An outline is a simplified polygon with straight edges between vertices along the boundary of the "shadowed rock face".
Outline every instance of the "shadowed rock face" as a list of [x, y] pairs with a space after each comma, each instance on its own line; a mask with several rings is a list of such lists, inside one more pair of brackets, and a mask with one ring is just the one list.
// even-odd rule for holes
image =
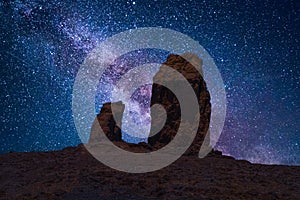
[[[197, 155], [209, 128], [210, 116], [211, 112], [210, 95], [207, 89], [206, 84], [203, 78], [202, 65], [202, 60], [196, 55], [191, 53], [187, 53], [182, 55], [169, 55], [166, 62], [162, 64], [178, 71], [189, 83], [193, 89], [197, 98], [199, 106], [199, 110], [195, 110], [195, 108], [189, 107], [189, 113], [196, 117], [200, 112], [200, 118], [198, 130], [195, 138], [190, 148], [185, 152], [188, 154]], [[156, 135], [148, 137], [148, 142], [156, 149], [166, 145], [175, 137], [181, 122], [181, 114], [179, 102], [174, 93], [164, 86], [157, 84], [153, 84], [152, 91], [151, 105], [158, 104], [163, 106], [167, 113], [167, 119], [164, 127]], [[178, 79], [167, 71], [167, 67], [163, 65], [155, 76], [153, 83], [162, 81], [169, 84], [178, 85], [184, 80]], [[155, 113], [155, 117], [152, 113], [151, 118], [152, 119], [151, 130], [156, 124], [160, 124], [161, 117]], [[186, 129], [193, 128], [190, 126], [197, 126], [198, 124], [187, 123]], [[192, 61], [191, 63], [185, 59], [186, 58]], [[149, 134], [152, 135], [152, 129]], [[185, 94], [183, 90], [181, 94]]]
[[[132, 144], [122, 141], [121, 128], [121, 121], [125, 105], [120, 102], [114, 103], [105, 103], [102, 108], [100, 114], [97, 115], [97, 119], [103, 131], [110, 141], [121, 148], [134, 152], [147, 152], [159, 149], [168, 144], [175, 136], [181, 123], [184, 123], [185, 130], [188, 131], [193, 128], [197, 131], [196, 136], [192, 144], [186, 152], [185, 155], [197, 155], [208, 131], [211, 111], [210, 96], [203, 78], [202, 65], [202, 60], [196, 55], [191, 53], [187, 53], [182, 55], [169, 55], [166, 62], [162, 66], [154, 78], [154, 82], [158, 82], [161, 80], [166, 83], [170, 83], [180, 88], [180, 84], [183, 84], [183, 80], [178, 78], [167, 72], [166, 65], [180, 73], [189, 84], [193, 90], [197, 99], [199, 107], [199, 110], [192, 107], [188, 107], [188, 112], [195, 118], [200, 116], [199, 124], [193, 124], [192, 122], [186, 121], [182, 122], [181, 117], [180, 103], [172, 91], [162, 85], [154, 83], [152, 89], [151, 105], [158, 104], [164, 107], [167, 117], [167, 118], [160, 116], [160, 112], [151, 112], [151, 128], [150, 135], [148, 139], [148, 144], [144, 143]], [[96, 143], [101, 141], [101, 138], [98, 132], [92, 131], [90, 137], [89, 143]], [[162, 129], [156, 134], [157, 127], [161, 124], [165, 124]], [[114, 108], [115, 120], [112, 111], [112, 104], [115, 104]], [[189, 100], [188, 95], [185, 99]], [[191, 64], [188, 60], [185, 59], [191, 60]]]
[[[125, 106], [122, 102], [118, 102], [114, 103], [107, 103], [103, 104], [103, 105], [100, 112], [97, 116], [98, 121], [104, 133], [110, 141], [122, 141], [121, 124], [123, 114]], [[100, 141], [101, 141], [101, 136], [99, 132], [95, 132], [93, 130], [90, 136], [89, 143], [96, 143]], [[114, 105], [114, 109], [112, 113], [112, 110], [112, 104]], [[115, 117], [113, 114], [114, 111]]]

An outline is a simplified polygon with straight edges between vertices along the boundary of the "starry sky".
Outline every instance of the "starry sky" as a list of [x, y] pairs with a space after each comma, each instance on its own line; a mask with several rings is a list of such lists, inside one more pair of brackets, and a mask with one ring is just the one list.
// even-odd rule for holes
[[[72, 115], [72, 93], [74, 81], [79, 68], [88, 54], [98, 45], [107, 38], [123, 31], [144, 27], [160, 27], [172, 29], [187, 35], [200, 43], [209, 53], [218, 67], [225, 85], [227, 101], [227, 111], [224, 129], [216, 147], [225, 154], [257, 163], [300, 165], [300, 114], [299, 89], [300, 83], [299, 26], [300, 6], [298, 0], [266, 1], [213, 1], [187, 0], [183, 1], [133, 0], [129, 1], [65, 0], [5, 0], [0, 2], [0, 75], [0, 96], [1, 106], [0, 125], [0, 153], [6, 153], [10, 151], [47, 151], [76, 145], [82, 143], [77, 134]], [[164, 62], [168, 53], [159, 51], [131, 53], [128, 58], [143, 56], [145, 62]], [[99, 89], [97, 96], [100, 105], [105, 99], [105, 93]]]

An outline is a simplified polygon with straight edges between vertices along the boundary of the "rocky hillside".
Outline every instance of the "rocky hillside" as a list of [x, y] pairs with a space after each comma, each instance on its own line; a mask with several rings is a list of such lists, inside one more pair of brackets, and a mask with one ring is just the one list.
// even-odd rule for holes
[[222, 156], [219, 152], [215, 152], [202, 159], [197, 158], [194, 156], [184, 156], [169, 166], [158, 171], [142, 174], [131, 174], [114, 170], [109, 168], [92, 157], [82, 144], [77, 147], [70, 147], [60, 151], [44, 152], [18, 153], [11, 153], [0, 156], [0, 199], [99, 199], [103, 200], [120, 199], [208, 199], [300, 199], [300, 167], [293, 166], [270, 166], [266, 165], [252, 164], [246, 161], [239, 161], [230, 157]]

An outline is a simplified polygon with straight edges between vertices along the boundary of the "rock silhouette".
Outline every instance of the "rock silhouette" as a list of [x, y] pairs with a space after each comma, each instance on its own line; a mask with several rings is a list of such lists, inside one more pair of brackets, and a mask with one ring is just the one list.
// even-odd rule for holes
[[[154, 78], [154, 82], [152, 89], [151, 105], [159, 104], [165, 109], [167, 116], [165, 124], [159, 132], [155, 134], [155, 126], [162, 123], [163, 118], [156, 111], [155, 113], [151, 112], [151, 130], [147, 145], [146, 143], [133, 144], [122, 141], [121, 130], [121, 121], [124, 108], [123, 102], [111, 103], [105, 103], [97, 117], [97, 119], [103, 131], [109, 140], [118, 146], [129, 151], [138, 152], [147, 152], [159, 149], [168, 144], [175, 136], [181, 123], [184, 123], [186, 131], [188, 131], [192, 128], [197, 128], [196, 136], [192, 144], [186, 152], [185, 155], [197, 155], [208, 131], [211, 111], [210, 96], [203, 78], [202, 65], [202, 60], [197, 55], [190, 53], [186, 53], [182, 55], [178, 55], [170, 54]], [[179, 89], [183, 81], [168, 73], [167, 68], [169, 67], [180, 73], [192, 88], [197, 99], [199, 107], [199, 110], [192, 107], [188, 107], [188, 111], [193, 117], [193, 119], [200, 116], [199, 124], [193, 124], [192, 122], [182, 121], [181, 116], [180, 104], [175, 94], [171, 90], [164, 86], [156, 83], [156, 82], [163, 81], [169, 84], [178, 85]], [[101, 140], [99, 135], [96, 131], [92, 131], [90, 137], [89, 143], [96, 143]], [[115, 105], [114, 113], [116, 118], [113, 117], [111, 105]], [[189, 96], [185, 98], [188, 100]]]
[[[199, 106], [199, 110], [194, 110], [196, 109], [190, 106], [188, 112], [195, 117], [200, 114], [199, 124], [194, 124], [191, 122], [186, 124], [186, 131], [188, 131], [190, 127], [199, 125], [196, 136], [190, 148], [185, 153], [189, 155], [197, 155], [208, 131], [211, 111], [210, 96], [203, 78], [202, 65], [202, 60], [197, 55], [190, 53], [186, 53], [182, 55], [176, 55], [172, 54], [168, 56], [167, 60], [160, 69], [154, 78], [152, 90], [151, 105], [158, 104], [163, 106], [167, 113], [167, 119], [165, 125], [159, 133], [149, 137], [148, 142], [156, 149], [168, 144], [175, 136], [181, 123], [183, 122], [181, 118], [180, 104], [175, 94], [171, 90], [164, 86], [155, 83], [163, 81], [169, 85], [174, 85], [180, 87], [180, 82], [187, 80], [190, 85], [193, 89], [198, 101]], [[168, 67], [174, 69], [182, 75], [183, 75], [184, 79], [179, 79], [167, 71]], [[152, 116], [152, 123], [151, 128], [160, 123], [161, 116]], [[184, 95], [186, 91], [181, 91], [179, 95]], [[186, 99], [189, 99], [187, 95]], [[178, 88], [179, 92], [180, 88]]]
[[[116, 102], [116, 103], [107, 103], [103, 104], [103, 105], [100, 112], [97, 116], [97, 119], [104, 133], [110, 141], [122, 141], [121, 125], [121, 121], [125, 107], [125, 105], [120, 102]], [[101, 141], [101, 136], [99, 132], [92, 132], [89, 139], [89, 143], [95, 143]], [[112, 111], [112, 104], [115, 106], [113, 106], [114, 110], [115, 111]]]

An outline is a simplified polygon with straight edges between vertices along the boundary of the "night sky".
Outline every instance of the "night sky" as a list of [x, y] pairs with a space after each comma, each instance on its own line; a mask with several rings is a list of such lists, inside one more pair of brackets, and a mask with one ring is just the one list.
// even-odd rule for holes
[[[120, 1], [68, 0], [60, 1], [6, 0], [0, 2], [0, 48], [0, 92], [1, 109], [0, 122], [0, 153], [12, 151], [47, 151], [76, 145], [81, 143], [74, 124], [72, 114], [72, 90], [77, 71], [87, 55], [105, 39], [123, 31], [144, 27], [160, 27], [172, 29], [187, 35], [200, 43], [209, 53], [218, 67], [225, 85], [227, 101], [227, 114], [224, 128], [216, 148], [228, 155], [258, 163], [300, 165], [300, 103], [299, 99], [300, 89], [300, 57], [299, 52], [300, 6], [298, 1], [206, 1], [141, 1]], [[142, 56], [145, 62], [155, 61], [162, 62], [166, 59], [167, 52], [151, 51], [134, 52], [127, 57], [132, 58]], [[97, 95], [99, 104], [103, 103], [105, 95], [100, 86]]]

